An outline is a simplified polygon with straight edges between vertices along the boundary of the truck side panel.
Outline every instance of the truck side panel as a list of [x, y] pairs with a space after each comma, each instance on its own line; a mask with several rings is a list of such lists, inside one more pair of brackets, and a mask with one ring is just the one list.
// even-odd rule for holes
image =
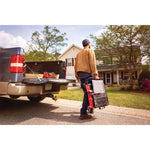
[[10, 73], [10, 65], [11, 57], [14, 55], [19, 54], [23, 54], [23, 50], [20, 48], [9, 48], [7, 49], [1, 49], [0, 52], [0, 82], [22, 82], [23, 78], [23, 73]]

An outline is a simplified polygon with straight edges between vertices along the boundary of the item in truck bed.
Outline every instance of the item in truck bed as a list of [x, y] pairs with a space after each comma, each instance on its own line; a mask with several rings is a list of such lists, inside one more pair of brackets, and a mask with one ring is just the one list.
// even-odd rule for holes
[[43, 78], [54, 78], [58, 79], [59, 77], [59, 75], [56, 75], [54, 72], [50, 73], [46, 72], [43, 74]]
[[51, 73], [49, 73], [49, 77], [52, 78], [57, 78], [57, 75], [53, 72]]
[[43, 74], [25, 74], [25, 78], [43, 78]]
[[43, 75], [43, 78], [48, 78], [49, 76], [47, 72], [46, 71]]

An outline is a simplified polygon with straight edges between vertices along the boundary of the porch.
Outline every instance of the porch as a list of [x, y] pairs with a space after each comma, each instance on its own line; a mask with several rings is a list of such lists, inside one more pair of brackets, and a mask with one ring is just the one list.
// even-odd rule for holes
[[[129, 76], [129, 71], [126, 71], [128, 70], [122, 67], [117, 66], [119, 65], [108, 65], [106, 66], [100, 66], [96, 67], [98, 68], [99, 75], [101, 80], [102, 79], [105, 82], [103, 83], [107, 85], [112, 84], [128, 84], [129, 82], [130, 76], [129, 78], [130, 74]], [[141, 71], [142, 70], [138, 68], [136, 71], [135, 70], [132, 76], [132, 78], [135, 84], [136, 83], [138, 82], [138, 78]]]

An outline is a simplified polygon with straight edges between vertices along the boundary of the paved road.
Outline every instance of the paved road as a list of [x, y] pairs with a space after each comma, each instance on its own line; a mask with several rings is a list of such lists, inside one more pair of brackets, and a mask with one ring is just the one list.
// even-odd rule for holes
[[40, 103], [32, 103], [28, 101], [26, 97], [22, 97], [17, 100], [13, 100], [7, 97], [0, 97], [0, 124], [3, 125], [75, 125], [73, 124], [82, 125], [149, 125], [150, 123], [150, 111], [141, 110], [125, 108], [110, 106], [103, 110], [96, 109], [92, 119], [88, 120], [79, 120], [79, 113], [81, 105], [81, 102], [64, 100], [59, 100], [56, 102], [52, 100], [49, 98], [47, 98]]

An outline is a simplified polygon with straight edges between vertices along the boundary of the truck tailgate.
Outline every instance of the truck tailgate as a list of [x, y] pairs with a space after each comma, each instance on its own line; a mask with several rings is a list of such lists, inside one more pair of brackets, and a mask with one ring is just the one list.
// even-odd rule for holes
[[24, 78], [23, 81], [23, 83], [30, 84], [38, 85], [41, 84], [49, 83], [62, 84], [60, 85], [64, 84], [68, 84], [69, 82], [69, 80], [64, 79], [60, 79], [46, 78]]

